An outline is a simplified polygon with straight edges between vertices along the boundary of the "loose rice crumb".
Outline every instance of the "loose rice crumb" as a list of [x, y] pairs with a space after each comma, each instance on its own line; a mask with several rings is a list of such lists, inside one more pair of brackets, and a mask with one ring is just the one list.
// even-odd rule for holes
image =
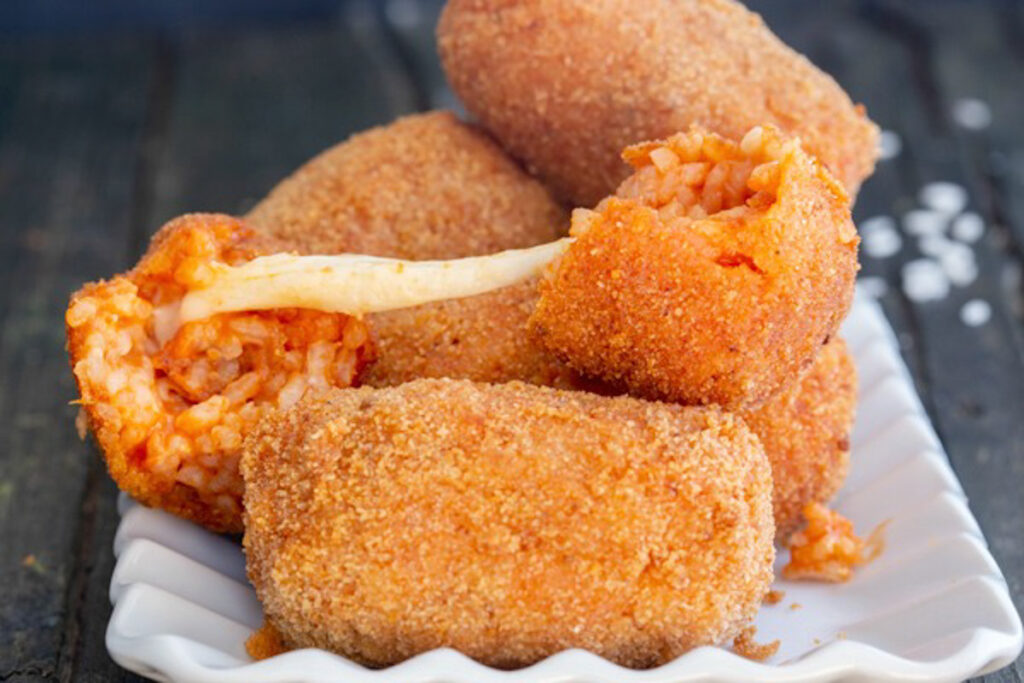
[[776, 654], [782, 642], [777, 639], [768, 643], [760, 644], [756, 643], [753, 639], [757, 630], [755, 626], [749, 626], [743, 629], [733, 642], [733, 649], [735, 653], [742, 657], [755, 661], [763, 661]]

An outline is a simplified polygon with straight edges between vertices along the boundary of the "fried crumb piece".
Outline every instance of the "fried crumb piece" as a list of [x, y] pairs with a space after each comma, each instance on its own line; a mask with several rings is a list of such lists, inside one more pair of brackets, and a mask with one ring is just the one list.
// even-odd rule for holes
[[781, 644], [779, 639], [763, 644], [759, 644], [753, 641], [756, 631], [756, 627], [752, 625], [742, 630], [738, 636], [733, 640], [733, 649], [736, 654], [745, 658], [755, 661], [763, 661], [774, 655], [778, 650]]
[[790, 604], [789, 608], [791, 611], [795, 611], [801, 609], [803, 604], [794, 602], [794, 603]]
[[807, 520], [807, 527], [792, 536], [790, 543], [791, 560], [782, 570], [782, 576], [787, 579], [844, 582], [851, 578], [854, 568], [869, 563], [880, 554], [884, 546], [882, 534], [887, 523], [880, 524], [865, 540], [855, 535], [852, 523], [837, 512], [830, 510], [820, 503], [809, 503], [804, 509], [804, 515]]
[[763, 600], [763, 604], [768, 605], [775, 605], [782, 601], [785, 596], [785, 591], [773, 589], [768, 592]]
[[80, 440], [85, 441], [87, 438], [89, 433], [88, 416], [84, 409], [80, 407], [76, 413], [75, 426], [77, 434]]
[[247, 640], [245, 646], [248, 654], [257, 661], [269, 658], [286, 652], [290, 649], [285, 646], [277, 629], [268, 622], [264, 622], [263, 626], [256, 630]]

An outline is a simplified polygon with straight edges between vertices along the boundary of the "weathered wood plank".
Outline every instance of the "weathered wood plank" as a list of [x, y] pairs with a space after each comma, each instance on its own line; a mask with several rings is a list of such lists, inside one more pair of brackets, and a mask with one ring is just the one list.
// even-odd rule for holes
[[464, 116], [466, 111], [448, 86], [437, 52], [435, 29], [440, 12], [445, 4], [444, 0], [387, 0], [379, 4], [385, 27], [396, 44], [398, 53], [412, 76], [421, 100], [421, 108], [451, 109]]
[[357, 1], [345, 7], [333, 24], [316, 24], [252, 30], [189, 33], [175, 42], [179, 60], [165, 152], [160, 161], [150, 225], [152, 230], [171, 217], [187, 211], [244, 212], [275, 183], [318, 152], [356, 132], [416, 109], [416, 98], [404, 71], [381, 37], [381, 29], [371, 5]]
[[145, 112], [146, 86], [152, 55], [147, 44], [137, 41], [63, 40], [57, 41], [6, 41], [0, 51], [0, 258], [0, 535], [5, 540], [0, 568], [0, 677], [55, 677], [72, 657], [79, 643], [73, 620], [85, 583], [80, 541], [91, 526], [87, 470], [100, 467], [89, 447], [80, 442], [73, 426], [75, 392], [64, 349], [63, 315], [68, 294], [87, 280], [114, 272], [126, 265], [135, 160]]

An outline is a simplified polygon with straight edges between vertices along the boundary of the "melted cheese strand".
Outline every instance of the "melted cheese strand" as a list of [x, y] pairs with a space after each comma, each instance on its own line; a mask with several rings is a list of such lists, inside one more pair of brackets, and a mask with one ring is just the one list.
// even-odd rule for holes
[[221, 313], [282, 308], [301, 308], [358, 315], [414, 306], [435, 301], [473, 296], [513, 284], [537, 273], [564, 251], [572, 239], [565, 239], [526, 249], [510, 250], [491, 255], [443, 261], [412, 261], [348, 254], [329, 256], [304, 256], [278, 254], [257, 258], [238, 267], [214, 264], [216, 275], [210, 286], [188, 292], [181, 304], [168, 328]]

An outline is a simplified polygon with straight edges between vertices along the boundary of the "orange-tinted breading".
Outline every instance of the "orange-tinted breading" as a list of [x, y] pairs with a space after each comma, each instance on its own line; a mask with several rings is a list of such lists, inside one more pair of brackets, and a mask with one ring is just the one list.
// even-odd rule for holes
[[544, 187], [527, 175], [487, 135], [448, 112], [434, 112], [403, 117], [390, 124], [362, 132], [317, 156], [279, 184], [245, 218], [258, 231], [277, 238], [292, 251], [325, 254], [347, 252], [419, 260], [446, 259], [485, 254], [548, 242], [562, 236], [568, 227], [566, 212], [551, 199]]
[[564, 388], [583, 388], [588, 384], [574, 372], [536, 344], [527, 333], [527, 322], [537, 299], [537, 280], [533, 279], [481, 295], [370, 315], [380, 360], [369, 367], [363, 378], [363, 384], [380, 387], [397, 385], [417, 378], [442, 377], [497, 383], [518, 380], [534, 384]]
[[72, 297], [66, 314], [68, 351], [80, 394], [80, 402], [117, 485], [143, 503], [164, 509], [218, 531], [240, 532], [242, 483], [238, 465], [243, 437], [265, 413], [296, 402], [308, 387], [350, 386], [373, 353], [365, 323], [345, 315], [291, 309], [223, 314], [183, 325], [165, 344], [157, 340], [160, 316], [190, 289], [203, 286], [213, 260], [235, 266], [275, 247], [229, 216], [192, 213], [168, 223], [155, 236], [149, 250], [133, 270], [106, 281], [87, 284]]
[[628, 389], [631, 395], [695, 404], [714, 403], [732, 409], [757, 406], [794, 381], [838, 328], [852, 300], [857, 263], [858, 236], [851, 220], [848, 195], [829, 173], [792, 141], [784, 142], [773, 128], [755, 128], [738, 144], [698, 130], [626, 149], [624, 156], [636, 169], [615, 194], [592, 211], [576, 210], [571, 229], [575, 241], [540, 281], [541, 297], [529, 324], [538, 341], [578, 371]]
[[[535, 246], [561, 237], [568, 229], [568, 215], [536, 180], [529, 176], [483, 133], [444, 111], [410, 116], [360, 134], [316, 157], [279, 185], [247, 217], [256, 229], [277, 238], [284, 248], [305, 253], [351, 252], [420, 260], [485, 255], [499, 250]], [[514, 377], [537, 383], [572, 386], [575, 374], [555, 358], [538, 348], [526, 334], [525, 323], [535, 298], [528, 286], [514, 286], [478, 296], [367, 316], [378, 342], [378, 358], [365, 381], [374, 386], [394, 385], [418, 377], [453, 377], [495, 382]]]
[[772, 580], [773, 536], [770, 469], [759, 442], [739, 418], [715, 408], [694, 408], [518, 384], [492, 385], [450, 380], [418, 380], [394, 388], [338, 390], [303, 400], [295, 408], [270, 415], [247, 441], [244, 459], [247, 570], [269, 620], [287, 647], [322, 647], [371, 666], [389, 665], [435, 647], [450, 646], [486, 664], [501, 667], [521, 667], [569, 647], [582, 647], [627, 666], [648, 667], [669, 661], [694, 646], [728, 641], [753, 617]]
[[848, 471], [850, 438], [856, 405], [857, 379], [855, 366], [843, 340], [837, 336], [823, 347], [809, 370], [803, 377], [759, 408], [739, 413], [761, 441], [772, 467], [774, 484], [773, 503], [778, 542], [783, 544], [802, 523], [804, 507], [809, 503], [825, 503], [840, 489]]
[[690, 0], [685, 2], [610, 0], [449, 0], [438, 25], [439, 50], [448, 79], [468, 110], [516, 156], [549, 185], [559, 197], [578, 206], [593, 206], [630, 173], [618, 155], [625, 146], [672, 135], [695, 124], [737, 141], [753, 126], [771, 124], [800, 137], [807, 150], [824, 162], [853, 195], [873, 169], [877, 154], [877, 129], [834, 80], [780, 41], [758, 17], [733, 0]]

